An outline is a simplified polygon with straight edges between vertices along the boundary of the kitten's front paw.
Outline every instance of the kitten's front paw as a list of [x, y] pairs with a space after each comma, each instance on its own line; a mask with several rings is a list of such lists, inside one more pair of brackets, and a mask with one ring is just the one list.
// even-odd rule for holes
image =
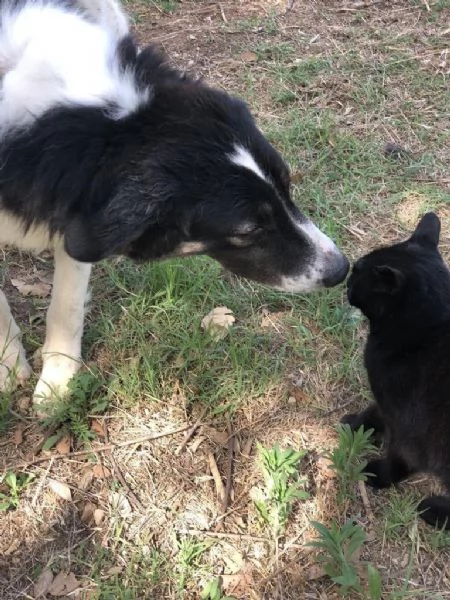
[[341, 419], [340, 423], [345, 425], [346, 424], [350, 425], [352, 431], [355, 431], [361, 427], [361, 425], [364, 425], [363, 412], [357, 413], [348, 413]]
[[420, 502], [418, 509], [421, 518], [425, 520], [429, 524], [435, 527], [442, 528], [450, 530], [450, 496], [435, 496], [431, 496]]
[[366, 484], [376, 489], [386, 488], [392, 485], [394, 482], [391, 475], [390, 462], [386, 459], [376, 459], [369, 461], [364, 471], [367, 476]]

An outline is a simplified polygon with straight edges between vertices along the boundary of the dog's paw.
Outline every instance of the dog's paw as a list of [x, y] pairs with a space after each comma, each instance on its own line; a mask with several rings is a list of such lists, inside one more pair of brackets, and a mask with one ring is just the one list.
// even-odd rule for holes
[[26, 359], [24, 350], [21, 344], [17, 346], [17, 351], [11, 352], [8, 356], [3, 358], [0, 364], [0, 392], [10, 392], [19, 386], [23, 386], [32, 374], [32, 370]]
[[33, 403], [37, 412], [43, 412], [45, 403], [64, 397], [68, 391], [68, 386], [70, 381], [80, 368], [80, 361], [64, 355], [55, 355], [46, 357], [40, 378], [36, 386], [33, 396]]
[[440, 496], [436, 495], [425, 498], [418, 506], [418, 510], [421, 518], [431, 525], [442, 529], [442, 528], [450, 530], [450, 496]]

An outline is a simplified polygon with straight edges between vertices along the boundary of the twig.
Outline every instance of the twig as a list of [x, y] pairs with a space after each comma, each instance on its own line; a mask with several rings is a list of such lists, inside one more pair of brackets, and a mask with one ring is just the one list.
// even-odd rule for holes
[[214, 532], [199, 530], [192, 529], [185, 532], [189, 535], [198, 536], [203, 536], [215, 538], [220, 539], [227, 539], [246, 540], [250, 541], [271, 543], [271, 540], [269, 538], [265, 537], [254, 536], [250, 534], [242, 534], [222, 532]]
[[208, 455], [208, 461], [211, 472], [213, 477], [216, 488], [217, 494], [222, 506], [224, 501], [225, 495], [225, 490], [215, 459], [213, 453], [209, 452]]
[[430, 12], [430, 10], [431, 10], [427, 0], [422, 0], [424, 5], [425, 5], [427, 11]]
[[202, 421], [209, 407], [205, 407], [200, 416], [191, 428], [187, 432], [183, 441], [180, 446], [176, 449], [175, 454], [177, 456], [182, 452], [196, 431], [202, 423]]
[[28, 468], [30, 466], [53, 459], [70, 459], [76, 457], [84, 456], [101, 452], [107, 452], [119, 448], [135, 444], [139, 445], [147, 441], [151, 441], [162, 438], [178, 434], [188, 430], [191, 426], [185, 426], [177, 429], [159, 433], [159, 434], [148, 435], [133, 439], [120, 442], [107, 444], [100, 447], [94, 448], [87, 450], [77, 451], [65, 454], [46, 456], [39, 457], [33, 460], [19, 464], [13, 464], [6, 469]]
[[223, 21], [227, 24], [228, 24], [228, 20], [225, 14], [223, 7], [221, 3], [219, 3], [219, 7]]
[[32, 456], [36, 454], [40, 451], [41, 451], [47, 439], [55, 433], [57, 429], [57, 426], [53, 425], [46, 430], [45, 434], [42, 434], [39, 439], [37, 443], [33, 446], [32, 451]]
[[358, 481], [358, 486], [362, 501], [369, 521], [373, 522], [374, 520], [374, 514], [371, 507], [368, 497], [365, 484], [364, 481]]
[[343, 225], [346, 230], [360, 241], [363, 241], [364, 239], [364, 233], [362, 233], [358, 231], [353, 227]]
[[42, 490], [47, 477], [50, 472], [53, 465], [54, 460], [55, 456], [52, 456], [52, 457], [49, 464], [47, 468], [36, 489], [35, 493], [31, 502], [31, 507], [34, 508], [37, 502], [37, 499], [40, 494]]
[[348, 401], [330, 410], [323, 413], [322, 412], [322, 417], [326, 417], [332, 414], [345, 408], [354, 402], [353, 398], [352, 400], [348, 400]]
[[143, 505], [139, 499], [131, 489], [124, 477], [118, 466], [117, 462], [113, 454], [111, 452], [110, 457], [115, 475], [121, 484], [125, 492], [127, 497], [130, 499], [131, 503], [135, 505], [141, 512], [145, 510]]
[[235, 436], [231, 422], [228, 418], [227, 420], [228, 444], [228, 458], [226, 478], [225, 494], [222, 503], [222, 513], [226, 513], [228, 506], [232, 485], [233, 468], [234, 454], [234, 448]]
[[[137, 508], [142, 511], [144, 511], [144, 507], [139, 499], [134, 493], [126, 481], [118, 465], [114, 455], [111, 451], [109, 454], [109, 458], [112, 464], [113, 470], [115, 475], [121, 484], [127, 496], [130, 500], [131, 504], [134, 504], [135, 508]], [[105, 437], [107, 442], [109, 442], [108, 432], [105, 426]]]
[[285, 11], [284, 12], [284, 16], [286, 16], [293, 8], [296, 0], [287, 0], [286, 5]]

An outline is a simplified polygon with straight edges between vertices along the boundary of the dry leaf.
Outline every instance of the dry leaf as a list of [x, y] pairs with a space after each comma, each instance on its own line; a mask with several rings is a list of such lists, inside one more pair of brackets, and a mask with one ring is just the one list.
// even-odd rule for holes
[[326, 574], [324, 570], [321, 565], [316, 564], [314, 564], [307, 570], [306, 575], [307, 580], [314, 580], [319, 579], [325, 576]]
[[319, 474], [325, 479], [336, 479], [336, 473], [331, 467], [331, 463], [329, 459], [323, 456], [320, 456], [316, 463]]
[[224, 306], [220, 306], [215, 308], [211, 311], [202, 319], [201, 324], [202, 328], [206, 330], [216, 339], [221, 339], [226, 336], [229, 329], [235, 321], [232, 311], [228, 308]]
[[31, 405], [31, 397], [29, 396], [21, 396], [17, 401], [17, 405], [19, 412], [23, 414], [28, 412], [29, 409]]
[[23, 437], [24, 423], [20, 422], [19, 422], [16, 426], [13, 437], [14, 443], [17, 447], [18, 446], [23, 443]]
[[228, 444], [229, 436], [226, 431], [219, 431], [211, 427], [204, 426], [203, 430], [206, 435], [216, 444], [221, 446], [228, 449]]
[[101, 509], [95, 509], [93, 515], [96, 526], [98, 526], [103, 522], [105, 515], [105, 511]]
[[107, 578], [108, 577], [120, 574], [123, 570], [123, 567], [121, 566], [113, 566], [115, 567], [111, 567], [106, 573]]
[[190, 446], [189, 448], [192, 453], [195, 453], [203, 442], [207, 439], [206, 436], [198, 436], [193, 442]]
[[248, 563], [235, 574], [226, 574], [222, 576], [223, 591], [227, 594], [245, 595], [254, 585], [254, 580], [251, 567]]
[[56, 480], [50, 479], [49, 482], [49, 486], [53, 492], [55, 494], [63, 499], [67, 501], [72, 501], [72, 496], [71, 491], [68, 485], [64, 483], [60, 482]]
[[106, 467], [100, 464], [96, 464], [93, 468], [92, 470], [94, 477], [98, 478], [99, 479], [104, 479], [109, 478], [111, 474], [110, 470]]
[[68, 595], [79, 587], [79, 583], [73, 573], [66, 573], [62, 571], [55, 577], [48, 591], [49, 594], [56, 597], [60, 597]]
[[91, 485], [94, 477], [94, 475], [91, 468], [89, 467], [84, 471], [80, 481], [78, 485], [79, 489], [83, 491], [87, 491]]
[[132, 513], [131, 505], [128, 500], [124, 495], [117, 492], [111, 492], [110, 497], [110, 502], [113, 509], [117, 511], [119, 515], [123, 518], [129, 517]]
[[33, 595], [36, 600], [46, 595], [53, 581], [54, 576], [50, 569], [46, 569], [42, 571], [39, 577], [34, 585], [33, 591]]
[[28, 283], [21, 279], [17, 278], [11, 278], [11, 284], [24, 296], [31, 296], [43, 298], [47, 297], [50, 293], [51, 289], [51, 285], [48, 283], [43, 281], [39, 281], [35, 283]]
[[104, 428], [104, 423], [103, 423], [97, 419], [92, 419], [91, 426], [92, 431], [94, 431], [97, 435], [101, 437], [105, 437], [106, 435], [105, 426]]
[[247, 63], [255, 62], [258, 60], [258, 56], [256, 53], [249, 51], [243, 51], [245, 52], [241, 53], [240, 58], [241, 60]]
[[247, 458], [249, 458], [251, 454], [253, 442], [254, 442], [254, 438], [248, 438], [246, 441], [242, 450], [242, 455]]
[[71, 445], [71, 441], [70, 436], [65, 436], [59, 440], [55, 447], [57, 452], [64, 455], [69, 453]]
[[94, 504], [90, 502], [86, 502], [80, 511], [81, 512], [81, 516], [80, 517], [82, 522], [88, 525], [94, 520], [94, 512], [96, 509], [95, 504]]

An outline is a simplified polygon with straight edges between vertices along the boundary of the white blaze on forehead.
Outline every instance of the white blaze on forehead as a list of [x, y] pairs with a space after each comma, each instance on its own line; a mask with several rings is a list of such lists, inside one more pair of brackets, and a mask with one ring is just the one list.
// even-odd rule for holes
[[268, 181], [266, 177], [252, 155], [248, 150], [243, 147], [239, 145], [235, 145], [234, 153], [228, 155], [232, 163], [238, 166], [240, 166], [249, 170], [265, 181]]

